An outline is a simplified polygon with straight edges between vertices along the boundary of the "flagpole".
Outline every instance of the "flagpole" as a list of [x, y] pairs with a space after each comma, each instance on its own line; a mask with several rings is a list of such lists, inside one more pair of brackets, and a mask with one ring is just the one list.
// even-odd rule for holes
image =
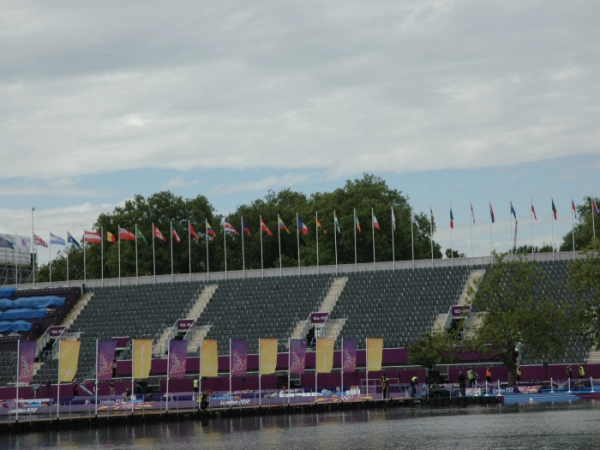
[[189, 281], [191, 282], [192, 265], [191, 260], [191, 238], [192, 240], [191, 231], [191, 224], [189, 219], [188, 221], [188, 242], [189, 270]]
[[209, 242], [208, 227], [208, 223], [209, 222], [205, 221], [205, 233], [206, 253], [206, 265], [207, 274], [206, 276], [208, 282], [210, 278], [209, 261]]
[[288, 400], [288, 404], [290, 403], [290, 399], [289, 394], [291, 383], [291, 338], [288, 338], [288, 390], [287, 394]]
[[101, 227], [101, 282], [102, 288], [104, 285], [104, 270], [103, 257], [104, 253], [103, 252], [104, 240], [104, 236], [103, 227]]
[[84, 235], [82, 244], [84, 253], [84, 257], [83, 259], [84, 265], [84, 283], [85, 285], [87, 280], [86, 261], [86, 248], [85, 229], [84, 231]]
[[299, 233], [300, 233], [299, 228], [299, 216], [297, 212], [296, 214], [297, 234], [297, 247], [298, 267], [298, 272], [300, 275], [300, 252]]
[[245, 251], [244, 232], [244, 221], [242, 216], [241, 218], [241, 226], [242, 250], [243, 270], [243, 274], [244, 278], [246, 277], [245, 264]]
[[226, 237], [227, 233], [226, 233], [224, 224], [223, 223], [223, 228], [224, 246], [224, 260], [225, 276], [227, 279], [227, 254], [226, 241]]
[[375, 240], [375, 236], [374, 229], [375, 231], [374, 215], [374, 211], [372, 207], [372, 236], [373, 256], [373, 267], [375, 270], [376, 264], [376, 257]]
[[530, 198], [531, 208], [530, 214], [531, 234], [531, 258], [532, 262], [534, 258], [534, 247], [533, 228], [533, 214], [534, 208], [532, 200], [532, 198]]
[[57, 391], [57, 420], [59, 419], [60, 411], [60, 382], [61, 362], [62, 358], [61, 357], [61, 341], [62, 341], [59, 337], [59, 355], [58, 370]]
[[262, 379], [261, 352], [262, 347], [261, 343], [261, 339], [259, 338], [259, 388], [259, 407], [263, 406], [262, 405], [262, 388], [261, 383]]
[[318, 386], [318, 359], [319, 353], [318, 349], [319, 341], [320, 340], [317, 336], [316, 340], [317, 340], [316, 346], [315, 365], [315, 401], [316, 401], [318, 396], [317, 392]]
[[573, 254], [575, 254], [575, 244], [574, 233], [575, 221], [575, 217], [576, 211], [572, 195], [571, 196], [573, 210], [572, 221], [572, 240], [573, 250]]
[[[512, 211], [510, 211], [509, 214], [509, 230], [510, 236], [509, 245], [513, 245], [512, 244], [514, 241], [514, 233], [512, 227]], [[512, 209], [512, 199], [509, 199], [511, 207]], [[513, 256], [514, 254], [514, 248], [513, 246], [512, 250]]]
[[394, 242], [395, 226], [395, 218], [393, 208], [393, 206], [391, 206], [391, 210], [392, 228], [392, 251], [393, 265], [393, 269], [397, 268], [396, 267], [395, 262], [395, 246]]
[[[18, 273], [17, 252], [17, 246], [15, 246], [13, 250], [14, 259], [15, 265], [15, 287], [18, 287]], [[68, 284], [68, 253], [67, 255], [67, 286]], [[15, 243], [17, 243], [18, 237], [17, 233], [16, 235], [15, 233]]]
[[95, 380], [95, 415], [97, 418], [98, 398], [98, 338], [96, 338], [96, 362], [95, 367], [96, 365], [96, 372], [95, 370], [96, 375]]
[[431, 204], [430, 206], [430, 216], [431, 214], [430, 223], [430, 244], [431, 250], [432, 264], [432, 268], [434, 264], [433, 244], [433, 215], [431, 207]]
[[281, 229], [280, 224], [281, 220], [278, 214], [278, 227], [277, 225], [278, 231], [279, 251], [279, 255], [280, 275], [281, 278], [282, 274], [282, 269], [281, 250], [281, 240], [280, 235]]
[[317, 269], [317, 273], [319, 273], [319, 236], [318, 217], [318, 213], [319, 212], [315, 211], [315, 215], [316, 221], [315, 225], [316, 239], [316, 253]]
[[[69, 287], [69, 260], [70, 248], [68, 247], [66, 249], [66, 259], [67, 265], [66, 269], [67, 279], [67, 287]], [[69, 232], [67, 231], [68, 236], [69, 236]], [[68, 238], [66, 239], [68, 240]], [[68, 242], [67, 243], [68, 246]]]
[[454, 224], [453, 222], [452, 207], [450, 202], [451, 221], [451, 254], [452, 266], [454, 266], [453, 255], [454, 255], [453, 246], [453, 230]]
[[166, 413], [168, 413], [169, 401], [169, 384], [170, 376], [169, 378], [170, 372], [170, 361], [171, 363], [170, 352], [171, 348], [170, 347], [170, 343], [169, 341], [168, 350], [167, 368], [166, 385], [166, 410], [165, 408]]
[[231, 343], [232, 341], [230, 337], [229, 342], [229, 390], [230, 398], [233, 398], [232, 381], [232, 368], [231, 353], [232, 345]]
[[120, 258], [121, 254], [120, 250], [121, 246], [121, 235], [120, 231], [121, 229], [119, 224], [118, 226], [118, 264], [119, 282], [119, 286], [121, 286], [121, 260]]
[[262, 223], [263, 223], [262, 219], [262, 215], [259, 215], [260, 221], [260, 239], [261, 267], [261, 278], [264, 278], [264, 267], [263, 248], [263, 238], [262, 240], [263, 234]]
[[34, 288], [35, 286], [35, 277], [36, 255], [35, 241], [34, 222], [34, 215], [35, 207], [32, 207], [32, 225], [31, 246], [31, 254], [33, 255], [32, 272], [32, 282]]
[[[155, 256], [155, 226], [153, 222], [152, 224], [152, 237], [153, 257], [153, 281], [155, 285], [156, 283], [156, 275]], [[133, 380], [132, 382], [132, 388], [133, 386]]]
[[52, 246], [52, 240], [51, 231], [49, 237], [50, 237], [49, 246], [49, 287], [52, 287], [52, 256], [51, 252]]
[[[133, 338], [132, 341], [132, 361], [131, 382], [131, 387], [130, 398], [131, 400], [131, 395], [133, 395], [134, 389], [134, 381], [135, 361], [135, 338]], [[132, 413], [133, 415], [134, 408], [133, 410], [133, 405], [131, 405]], [[153, 227], [153, 236], [154, 234], [154, 225]], [[143, 366], [143, 358], [142, 360], [142, 368]], [[167, 400], [167, 405], [168, 403], [168, 398]], [[143, 357], [143, 352], [142, 355]]]
[[336, 217], [336, 212], [334, 209], [334, 233], [335, 253], [335, 257], [336, 273], [337, 276], [338, 272], [338, 262], [337, 243], [337, 235], [338, 231], [336, 222], [337, 216]]
[[414, 235], [413, 228], [415, 220], [414, 211], [412, 207], [411, 208], [411, 216], [410, 220], [411, 224], [411, 239], [412, 255], [412, 259], [413, 271], [415, 268], [414, 247]]
[[136, 223], [135, 225], [135, 229], [136, 233], [135, 239], [135, 243], [136, 263], [136, 279], [138, 286], [139, 284], [139, 278], [138, 259], [138, 228]]
[[[492, 214], [490, 214], [490, 236], [491, 249], [491, 253], [492, 263], [494, 262], [493, 247], [492, 227], [493, 220], [492, 219]], [[490, 203], [490, 213], [494, 210], [492, 210], [491, 202]]]
[[472, 258], [471, 261], [473, 262], [474, 255], [473, 248], [473, 231], [474, 213], [472, 203], [470, 203], [472, 219], [470, 222], [470, 236], [471, 258]]
[[595, 242], [595, 226], [594, 211], [593, 206], [595, 202], [594, 203], [594, 198], [592, 193], [590, 198], [591, 202], [590, 206], [591, 206], [592, 219], [593, 231], [593, 239]]
[[342, 336], [341, 356], [341, 392], [343, 395], [344, 391], [344, 355], [345, 357], [344, 350], [344, 339]]
[[[552, 231], [552, 247], [553, 261], [555, 258], [554, 239], [554, 222], [556, 219], [556, 218], [554, 210], [553, 209], [552, 225], [551, 229]], [[551, 199], [553, 207], [554, 207], [554, 204], [552, 196], [551, 195]]]
[[356, 209], [354, 209], [354, 241], [355, 253], [355, 272], [357, 269], [357, 239], [356, 235], [357, 225]]
[[172, 284], [174, 281], [174, 273], [173, 254], [173, 230], [172, 221], [170, 221], [170, 248], [171, 264], [171, 268]]
[[19, 389], [20, 381], [19, 383], [20, 367], [20, 339], [18, 339], [17, 344], [18, 342], [17, 355], [17, 365], [16, 370], [17, 368], [16, 389], [16, 414], [15, 418], [17, 424], [18, 423], [19, 413]]

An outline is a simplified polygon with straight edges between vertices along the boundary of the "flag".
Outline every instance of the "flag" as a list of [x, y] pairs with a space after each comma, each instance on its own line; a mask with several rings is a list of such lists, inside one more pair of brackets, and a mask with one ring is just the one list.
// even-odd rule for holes
[[60, 245], [65, 246], [65, 240], [60, 237], [55, 235], [51, 232], [50, 233], [50, 244]]
[[419, 222], [418, 224], [416, 213], [415, 215], [414, 210], [412, 210], [412, 223], [418, 228], [416, 229], [420, 229]]
[[554, 202], [552, 198], [552, 208], [554, 219], [557, 220], [557, 210], [554, 203]]
[[326, 231], [322, 225], [322, 224], [319, 218], [317, 218], [317, 227], [323, 231], [323, 233], [326, 233]]
[[133, 339], [132, 349], [133, 355], [132, 354], [133, 363], [133, 378], [138, 379], [144, 379], [148, 378], [151, 369], [152, 359], [153, 339]]
[[180, 239], [173, 225], [171, 225], [171, 233], [172, 235], [175, 239], [178, 244], [180, 243]]
[[260, 220], [260, 226], [261, 230], [265, 231], [267, 235], [271, 236], [273, 234], [268, 228], [262, 218]]
[[0, 248], [14, 249], [14, 246], [12, 242], [7, 239], [0, 237]]
[[278, 216], [278, 226], [280, 230], [284, 230], [287, 231], [288, 235], [290, 233], [288, 229], [284, 223], [281, 219], [279, 215]]
[[227, 222], [223, 222], [224, 232], [227, 233], [238, 235], [239, 234], [235, 228], [229, 223]]
[[383, 343], [383, 338], [366, 338], [367, 355], [367, 359], [366, 366], [367, 370], [372, 371], [380, 371], [382, 365]]
[[393, 207], [392, 207], [391, 211], [392, 225], [393, 231], [397, 230], [396, 229], [396, 222]]
[[252, 236], [251, 235], [250, 231], [248, 227], [245, 223], [246, 222], [242, 220], [242, 231], [246, 233], [248, 236]]
[[572, 208], [575, 220], [576, 218], [577, 220], [577, 211], [576, 206], [573, 200], [572, 201]]
[[112, 233], [105, 230], [103, 230], [103, 239], [109, 242], [116, 243], [116, 239], [114, 235]]
[[454, 227], [454, 220], [453, 215], [452, 208], [450, 208], [450, 226], [452, 230]]
[[97, 378], [101, 380], [112, 379], [112, 375], [114, 359], [116, 347], [116, 340], [98, 340], [97, 343], [96, 368]]
[[156, 226], [153, 223], [153, 236], [158, 237], [156, 238], [162, 239], [165, 243], [166, 241], [166, 239]]
[[15, 245], [19, 248], [29, 248], [29, 241], [23, 238], [16, 236], [14, 241]]
[[491, 222], [494, 223], [495, 223], [495, 217], [494, 212], [492, 207], [491, 202], [489, 204], [490, 208], [490, 212]]
[[207, 220], [205, 224], [206, 228], [206, 234], [209, 236], [215, 237], [216, 235], [213, 229], [210, 224], [209, 224]]
[[67, 232], [67, 242], [74, 245], [78, 248], [80, 248], [80, 244], [71, 236], [69, 232]]
[[146, 239], [139, 228], [138, 228], [136, 224], [135, 231], [136, 239], [139, 240], [140, 240], [147, 244], [147, 240]]
[[517, 220], [516, 216], [516, 212], [512, 203], [512, 201], [510, 201], [511, 215], [512, 213], [515, 219], [516, 220]]
[[83, 239], [84, 243], [88, 242], [89, 243], [101, 243], [102, 239], [99, 233], [92, 231], [90, 231], [84, 230], [84, 234]]
[[336, 213], [334, 213], [334, 227], [339, 235], [340, 233], [341, 235], [341, 230], [340, 226]]
[[535, 209], [533, 203], [531, 205], [531, 210], [533, 214], [535, 220], [537, 221], [537, 217]]
[[34, 235], [34, 244], [40, 246], [48, 248], [48, 244], [40, 237], [35, 234]]
[[189, 223], [189, 232], [190, 236], [192, 236], [197, 243], [199, 240], [199, 238], [196, 233], [191, 223]]
[[70, 341], [65, 339], [60, 341], [59, 348], [59, 382], [72, 382], [78, 370], [78, 364], [81, 341]]
[[119, 239], [122, 240], [128, 240], [135, 241], [136, 239], [136, 235], [124, 228], [119, 228]]
[[477, 223], [475, 221], [474, 210], [471, 202], [470, 206], [472, 217], [473, 224]]
[[218, 349], [217, 340], [209, 339], [204, 339], [201, 341], [200, 364], [200, 377], [218, 377]]
[[592, 199], [592, 207], [593, 215], [596, 217], [598, 217], [599, 213], [597, 205], [594, 199]]
[[361, 233], [361, 227], [358, 218], [356, 214], [356, 212], [354, 212], [354, 218], [355, 226], [359, 233]]
[[373, 213], [373, 227], [378, 230], [382, 230], [380, 228], [380, 226], [377, 219], [375, 215]]
[[302, 233], [304, 235], [308, 235], [309, 230], [308, 230], [307, 226], [303, 223], [300, 217], [298, 215], [298, 225], [297, 223], [298, 228]]
[[33, 341], [27, 341], [21, 340], [18, 345], [19, 350], [17, 364], [18, 383], [25, 383], [30, 384], [33, 380], [33, 376], [35, 368], [35, 359], [37, 348], [37, 342]]
[[276, 369], [277, 363], [277, 339], [267, 339], [259, 338], [259, 357], [260, 365], [259, 370], [261, 375], [265, 375], [274, 374]]
[[431, 225], [432, 228], [436, 227], [435, 226], [435, 221], [433, 213], [431, 207], [430, 208]]
[[334, 346], [335, 340], [328, 338], [317, 338], [317, 352], [316, 356], [317, 364], [316, 363], [317, 373], [331, 373], [333, 368]]

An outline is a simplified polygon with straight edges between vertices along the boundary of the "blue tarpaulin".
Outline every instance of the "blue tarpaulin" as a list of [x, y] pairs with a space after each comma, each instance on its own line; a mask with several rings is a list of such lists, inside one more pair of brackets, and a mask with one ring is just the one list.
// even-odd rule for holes
[[0, 321], [0, 333], [7, 332], [26, 332], [31, 331], [32, 323], [24, 321], [20, 321], [8, 322]]
[[65, 303], [65, 297], [49, 296], [41, 296], [39, 297], [25, 297], [14, 300], [0, 299], [0, 310], [5, 310], [19, 308], [40, 308], [59, 307], [63, 307]]
[[45, 318], [46, 316], [46, 309], [17, 308], [19, 309], [12, 309], [5, 312], [0, 312], [0, 320], [30, 319]]
[[0, 287], [0, 298], [10, 298], [13, 296], [17, 289], [16, 288], [4, 287]]

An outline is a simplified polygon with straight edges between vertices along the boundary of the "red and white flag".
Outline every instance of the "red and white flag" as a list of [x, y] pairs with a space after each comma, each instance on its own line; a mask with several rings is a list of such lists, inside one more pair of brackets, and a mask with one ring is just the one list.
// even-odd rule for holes
[[136, 240], [136, 236], [132, 233], [124, 228], [120, 228], [119, 231], [119, 239], [122, 240], [130, 240], [134, 241]]
[[377, 219], [375, 215], [373, 215], [373, 227], [378, 230], [382, 230], [380, 228], [380, 226]]
[[265, 231], [267, 235], [271, 236], [273, 234], [268, 228], [262, 218], [260, 220], [260, 224], [261, 230]]
[[171, 224], [171, 232], [173, 236], [178, 244], [180, 243], [180, 239], [174, 227]]
[[153, 226], [153, 235], [158, 238], [164, 240], [162, 241], [166, 242], [166, 238], [163, 235], [154, 224]]
[[102, 243], [102, 239], [100, 233], [97, 232], [84, 230], [84, 242], [93, 243]]
[[197, 243], [199, 240], [199, 238], [196, 233], [191, 223], [189, 223], [189, 230], [190, 236], [192, 236]]
[[40, 237], [38, 235], [34, 234], [34, 244], [40, 246], [48, 248], [48, 244]]

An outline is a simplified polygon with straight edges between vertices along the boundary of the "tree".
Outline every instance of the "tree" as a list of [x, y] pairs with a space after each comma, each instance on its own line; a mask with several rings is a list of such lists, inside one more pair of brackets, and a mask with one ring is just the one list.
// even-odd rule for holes
[[[583, 199], [583, 204], [576, 206], [577, 214], [577, 222], [570, 232], [569, 232], [563, 237], [563, 241], [560, 247], [560, 251], [572, 251], [574, 246], [576, 250], [582, 250], [586, 248], [591, 244], [594, 234], [593, 228], [600, 226], [600, 217], [593, 217], [592, 208], [592, 196], [585, 196]], [[597, 205], [600, 203], [598, 199], [594, 197], [594, 200]]]
[[455, 250], [448, 248], [447, 248], [445, 252], [446, 258], [450, 259], [451, 258], [463, 258], [467, 256], [463, 253], [461, 253], [457, 250]]
[[574, 295], [577, 301], [578, 306], [575, 310], [578, 312], [577, 323], [581, 326], [580, 331], [583, 342], [590, 348], [600, 349], [600, 310], [600, 243], [596, 240], [582, 253], [583, 258], [573, 260], [570, 264], [569, 271], [569, 289]]
[[[456, 345], [456, 332], [440, 328], [426, 333], [407, 349], [407, 356], [409, 364], [418, 365], [427, 369], [428, 373], [437, 365], [456, 363], [459, 359], [458, 354], [460, 350]], [[427, 378], [429, 385], [429, 375]]]
[[575, 331], [575, 325], [571, 320], [570, 307], [562, 297], [553, 297], [554, 290], [551, 282], [535, 261], [529, 261], [523, 256], [509, 258], [504, 254], [495, 257], [495, 263], [488, 267], [483, 278], [476, 281], [474, 289], [470, 289], [470, 301], [473, 311], [481, 312], [482, 322], [473, 328], [474, 334], [471, 348], [491, 357], [500, 357], [508, 371], [510, 386], [516, 385], [515, 372], [520, 351], [525, 351], [530, 358], [540, 358], [545, 360], [563, 355], [569, 342], [565, 337]]

